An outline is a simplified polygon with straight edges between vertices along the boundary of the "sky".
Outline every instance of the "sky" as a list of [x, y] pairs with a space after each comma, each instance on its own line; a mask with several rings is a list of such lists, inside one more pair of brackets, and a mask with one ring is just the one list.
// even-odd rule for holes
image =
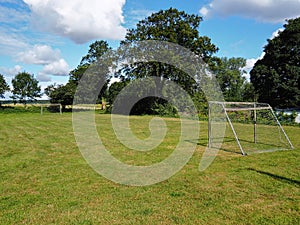
[[[200, 15], [204, 18], [199, 27], [200, 36], [208, 36], [219, 49], [217, 56], [222, 57], [242, 57], [248, 60], [246, 68], [249, 72], [257, 60], [263, 56], [263, 47], [267, 44], [267, 40], [272, 38], [282, 29], [287, 19], [295, 18], [300, 16], [300, 0], [189, 0], [185, 1], [179, 0], [85, 0], [74, 0], [70, 1], [58, 0], [0, 0], [0, 74], [4, 75], [7, 82], [11, 87], [11, 81], [16, 74], [24, 71], [34, 75], [39, 81], [42, 89], [53, 83], [62, 84], [66, 83], [69, 77], [69, 72], [78, 66], [82, 57], [87, 54], [90, 44], [97, 40], [106, 40], [113, 48], [117, 48], [120, 41], [124, 39], [127, 29], [134, 28], [137, 22], [155, 12], [173, 7], [190, 14]], [[11, 94], [7, 93], [6, 98]]]

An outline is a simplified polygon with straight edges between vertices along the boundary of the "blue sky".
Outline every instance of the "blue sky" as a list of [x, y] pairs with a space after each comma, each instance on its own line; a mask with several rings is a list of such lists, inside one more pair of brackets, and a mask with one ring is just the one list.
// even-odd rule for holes
[[74, 0], [70, 1], [56, 0], [0, 0], [0, 73], [5, 76], [6, 81], [10, 84], [13, 77], [20, 71], [25, 71], [35, 75], [43, 88], [53, 83], [65, 83], [68, 79], [68, 72], [78, 65], [82, 57], [87, 53], [89, 44], [96, 40], [107, 40], [112, 47], [117, 47], [119, 41], [123, 39], [127, 29], [132, 28], [139, 21], [154, 12], [172, 7], [193, 14], [201, 15], [204, 19], [199, 28], [200, 35], [205, 35], [211, 38], [212, 42], [220, 49], [217, 55], [224, 57], [242, 57], [247, 59], [247, 68], [250, 69], [263, 52], [263, 46], [267, 44], [267, 39], [272, 38], [278, 30], [283, 28], [286, 19], [300, 17], [300, 0], [190, 0], [186, 1], [178, 0], [84, 0]]

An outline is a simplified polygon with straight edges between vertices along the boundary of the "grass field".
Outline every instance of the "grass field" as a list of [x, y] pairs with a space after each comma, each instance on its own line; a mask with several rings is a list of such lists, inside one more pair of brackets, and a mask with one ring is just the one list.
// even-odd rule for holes
[[[72, 113], [66, 113], [62, 115], [46, 113], [42, 116], [38, 113], [0, 114], [0, 224], [300, 224], [300, 166], [299, 161], [300, 151], [300, 127], [284, 127], [296, 150], [256, 154], [244, 157], [233, 152], [220, 151], [215, 160], [209, 168], [203, 172], [198, 172], [198, 166], [203, 152], [207, 143], [207, 122], [201, 122], [201, 133], [195, 153], [187, 165], [178, 173], [166, 181], [151, 186], [139, 187], [126, 186], [114, 183], [102, 177], [92, 170], [81, 155], [76, 145], [72, 127]], [[97, 128], [104, 143], [114, 156], [127, 163], [138, 165], [148, 165], [163, 160], [176, 146], [180, 132], [180, 126], [178, 119], [165, 119], [169, 131], [163, 143], [157, 149], [146, 153], [129, 151], [117, 141], [111, 128], [109, 115], [96, 115]], [[138, 137], [145, 138], [149, 135], [148, 124], [151, 117], [131, 117], [133, 130]]]

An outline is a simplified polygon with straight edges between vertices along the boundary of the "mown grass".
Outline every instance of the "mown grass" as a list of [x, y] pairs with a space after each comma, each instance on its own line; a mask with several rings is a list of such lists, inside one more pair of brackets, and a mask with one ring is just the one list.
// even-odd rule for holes
[[[300, 168], [299, 164], [300, 148], [300, 127], [285, 127], [287, 133], [296, 148], [295, 150], [256, 154], [244, 157], [233, 152], [220, 151], [215, 160], [209, 168], [203, 172], [198, 172], [198, 165], [207, 142], [207, 122], [200, 122], [201, 128], [201, 133], [195, 153], [188, 164], [178, 173], [166, 181], [151, 186], [141, 187], [132, 187], [113, 183], [93, 171], [82, 157], [76, 145], [72, 127], [72, 115], [68, 113], [62, 115], [46, 113], [42, 116], [38, 113], [0, 114], [0, 224], [188, 224], [300, 224], [299, 202], [300, 198]], [[161, 160], [171, 153], [178, 140], [180, 129], [179, 121], [175, 119], [166, 119], [168, 133], [164, 142], [152, 152], [143, 153], [139, 152], [133, 152], [121, 145], [116, 139], [110, 124], [110, 115], [96, 115], [98, 131], [104, 143], [111, 152], [122, 161], [136, 165], [147, 165]], [[131, 117], [132, 127], [136, 135], [141, 138], [146, 138], [149, 134], [148, 123], [151, 117]]]

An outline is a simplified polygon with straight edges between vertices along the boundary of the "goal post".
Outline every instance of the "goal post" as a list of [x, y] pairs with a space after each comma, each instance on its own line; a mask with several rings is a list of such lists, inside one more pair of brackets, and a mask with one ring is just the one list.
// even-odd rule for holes
[[62, 105], [60, 104], [41, 104], [40, 107], [41, 107], [41, 111], [40, 112], [42, 116], [44, 113], [45, 108], [56, 107], [57, 107], [58, 110], [56, 111], [59, 112], [60, 115], [62, 115]]
[[[277, 118], [275, 113], [270, 105], [266, 103], [248, 102], [226, 102], [208, 101], [209, 108], [208, 131], [208, 147], [213, 148], [216, 143], [221, 142], [223, 149], [223, 145], [228, 149], [234, 149], [233, 145], [228, 142], [236, 142], [239, 152], [243, 155], [254, 153], [287, 149], [292, 149], [294, 148], [286, 133]], [[218, 125], [220, 128], [220, 123], [226, 123], [225, 141], [218, 133]], [[214, 117], [219, 116], [213, 114], [212, 109], [218, 107], [224, 115], [224, 120], [218, 120]], [[227, 143], [224, 144], [227, 137]], [[254, 126], [251, 128], [251, 124]]]

